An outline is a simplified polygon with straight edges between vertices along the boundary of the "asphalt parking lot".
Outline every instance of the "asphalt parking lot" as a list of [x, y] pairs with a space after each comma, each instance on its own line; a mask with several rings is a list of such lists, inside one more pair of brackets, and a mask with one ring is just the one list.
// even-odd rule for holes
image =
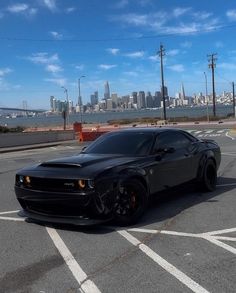
[[120, 228], [107, 224], [103, 226], [87, 227], [59, 226], [45, 226], [28, 222], [18, 216], [17, 212], [20, 208], [14, 194], [14, 175], [17, 170], [27, 165], [31, 165], [52, 158], [75, 154], [80, 148], [75, 145], [64, 145], [38, 149], [0, 154], [0, 257], [0, 292], [93, 292], [236, 292], [235, 276], [236, 272], [236, 198], [235, 194], [236, 186], [236, 137], [227, 129], [206, 129], [197, 133], [194, 129], [189, 131], [199, 137], [215, 139], [221, 147], [222, 155], [222, 160], [218, 175], [218, 182], [217, 189], [211, 193], [201, 193], [192, 186], [188, 186], [168, 193], [159, 198], [153, 200], [147, 213], [139, 223], [132, 227]]

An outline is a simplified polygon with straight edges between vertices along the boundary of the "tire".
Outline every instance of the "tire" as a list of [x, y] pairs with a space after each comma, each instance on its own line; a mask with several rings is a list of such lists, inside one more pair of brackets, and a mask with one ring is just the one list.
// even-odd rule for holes
[[126, 179], [121, 185], [118, 189], [117, 194], [116, 192], [115, 199], [113, 209], [113, 217], [116, 223], [121, 226], [125, 226], [136, 223], [142, 216], [146, 210], [148, 205], [148, 197], [146, 188], [136, 179]]
[[206, 192], [215, 190], [217, 181], [217, 173], [216, 166], [213, 160], [212, 159], [208, 159], [205, 164], [202, 176], [202, 178], [200, 182], [200, 186], [203, 191], [207, 191]]

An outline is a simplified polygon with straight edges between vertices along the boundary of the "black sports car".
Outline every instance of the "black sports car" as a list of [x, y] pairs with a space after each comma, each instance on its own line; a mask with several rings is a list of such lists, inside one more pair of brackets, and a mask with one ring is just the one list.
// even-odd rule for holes
[[201, 140], [182, 130], [162, 128], [133, 128], [106, 133], [93, 142], [78, 155], [44, 162], [38, 165], [20, 170], [16, 175], [15, 190], [17, 198], [23, 209], [19, 214], [39, 221], [78, 224], [95, 223], [113, 218], [121, 225], [127, 225], [135, 222], [145, 213], [150, 196], [166, 189], [194, 180], [206, 191], [211, 191], [215, 189], [217, 178], [217, 172], [221, 159], [220, 149], [216, 142], [209, 140]]

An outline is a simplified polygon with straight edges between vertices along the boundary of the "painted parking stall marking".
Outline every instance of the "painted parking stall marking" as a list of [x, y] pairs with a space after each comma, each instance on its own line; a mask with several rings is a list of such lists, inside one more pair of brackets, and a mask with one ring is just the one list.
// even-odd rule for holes
[[[23, 222], [26, 220], [24, 218], [16, 217], [12, 217], [6, 216], [4, 215], [14, 214], [19, 212], [19, 210], [14, 210], [16, 211], [10, 211], [0, 212], [0, 220], [10, 221]], [[2, 216], [3, 215], [5, 216]]]
[[233, 137], [229, 135], [229, 129], [222, 129], [220, 130], [216, 129], [212, 129], [196, 130], [192, 129], [190, 130], [185, 130], [188, 132], [197, 137], [201, 138], [208, 137], [212, 137], [212, 138], [216, 137], [225, 136], [233, 140], [235, 139]]
[[220, 241], [220, 240], [231, 241], [236, 241], [236, 238], [227, 236], [228, 237], [216, 236], [228, 233], [236, 232], [236, 228], [233, 228], [209, 232], [196, 234], [190, 233], [186, 233], [173, 231], [159, 230], [154, 230], [144, 229], [134, 228], [132, 229], [128, 229], [128, 231], [138, 232], [142, 233], [163, 234], [175, 236], [186, 237], [190, 237], [201, 238], [206, 240], [230, 252], [236, 255], [236, 250], [235, 248]]
[[[131, 233], [134, 232], [142, 233], [161, 234], [168, 236], [183, 237], [197, 238], [205, 240], [235, 255], [236, 255], [236, 248], [233, 247], [221, 241], [236, 242], [236, 237], [232, 237], [228, 234], [236, 232], [236, 228], [231, 228], [201, 233], [189, 233], [176, 231], [135, 228], [131, 228], [126, 230], [121, 230], [113, 229], [129, 242], [140, 250], [153, 261], [191, 290], [196, 293], [206, 293], [210, 292], [184, 273], [163, 258], [156, 252], [133, 236]], [[55, 229], [50, 227], [46, 227], [46, 230], [57, 249], [79, 285], [79, 291], [83, 293], [99, 293], [101, 292], [93, 281], [91, 281], [75, 259], [63, 240]], [[25, 222], [24, 218], [8, 216], [18, 212], [18, 210], [14, 211], [10, 211], [0, 212], [0, 220], [7, 220], [17, 222], [15, 221]]]
[[194, 292], [199, 293], [209, 293], [209, 291], [208, 291], [193, 280], [174, 266], [168, 262], [163, 258], [147, 246], [134, 237], [129, 233], [127, 231], [123, 230], [124, 231], [119, 231], [117, 232], [121, 235], [131, 243], [138, 248], [155, 262], [165, 270], [176, 278], [182, 283]]
[[81, 268], [61, 238], [55, 229], [53, 228], [46, 227], [46, 229], [54, 244], [63, 258], [66, 264], [79, 284], [82, 292], [89, 293], [99, 293], [100, 291], [92, 281], [88, 279], [88, 277], [84, 271]]

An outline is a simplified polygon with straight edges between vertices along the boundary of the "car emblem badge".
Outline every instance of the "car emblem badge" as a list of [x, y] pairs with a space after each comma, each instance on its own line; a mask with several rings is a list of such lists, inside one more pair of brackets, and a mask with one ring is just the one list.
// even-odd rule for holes
[[71, 186], [69, 187], [74, 187], [74, 183], [64, 183], [64, 186], [69, 186], [67, 187]]
[[152, 176], [153, 173], [153, 169], [149, 169], [151, 170], [149, 171]]

